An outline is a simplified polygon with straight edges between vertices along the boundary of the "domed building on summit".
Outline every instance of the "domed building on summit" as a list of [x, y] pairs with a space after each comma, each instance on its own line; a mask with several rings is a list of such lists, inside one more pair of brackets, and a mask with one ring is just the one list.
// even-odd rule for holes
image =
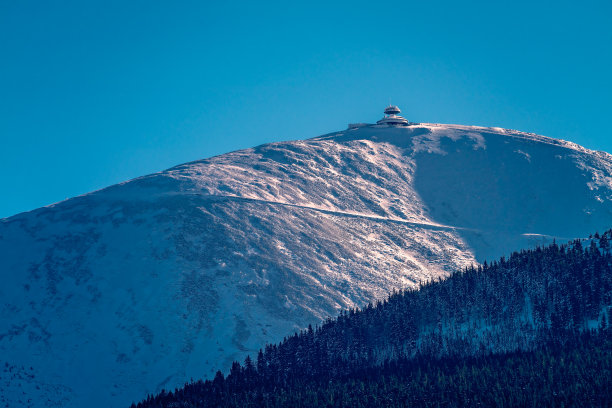
[[401, 111], [397, 106], [393, 105], [389, 105], [384, 111], [384, 116], [381, 120], [377, 121], [377, 125], [388, 126], [406, 126], [410, 123], [405, 118], [399, 115]]
[[398, 106], [390, 105], [384, 109], [384, 117], [375, 124], [363, 123], [349, 123], [348, 128], [353, 129], [365, 127], [401, 127], [408, 126], [411, 124], [415, 124], [410, 122], [399, 114], [401, 111]]

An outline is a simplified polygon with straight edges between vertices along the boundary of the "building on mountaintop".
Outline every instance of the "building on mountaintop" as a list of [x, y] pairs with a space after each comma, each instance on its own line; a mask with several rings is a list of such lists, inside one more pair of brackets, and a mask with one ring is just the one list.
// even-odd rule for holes
[[365, 123], [349, 123], [348, 129], [356, 129], [366, 127], [399, 127], [408, 126], [415, 123], [410, 122], [400, 115], [399, 114], [401, 111], [398, 106], [390, 105], [384, 109], [384, 117], [375, 124]]
[[377, 121], [377, 125], [388, 126], [406, 126], [410, 123], [403, 117], [398, 114], [401, 112], [398, 107], [393, 105], [389, 105], [384, 111], [384, 116], [381, 120]]

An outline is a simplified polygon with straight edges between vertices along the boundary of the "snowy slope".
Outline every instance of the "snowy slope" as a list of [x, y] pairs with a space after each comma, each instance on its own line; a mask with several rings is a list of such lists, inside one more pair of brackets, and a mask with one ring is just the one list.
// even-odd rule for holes
[[9, 406], [91, 406], [95, 407], [124, 406], [149, 394], [180, 385], [192, 377], [208, 377], [270, 341], [277, 341], [294, 330], [336, 314], [337, 309], [358, 306], [400, 287], [417, 286], [419, 281], [446, 276], [457, 268], [502, 255], [527, 245], [584, 236], [612, 225], [612, 155], [590, 151], [572, 143], [504, 129], [420, 123], [406, 128], [363, 127], [301, 141], [269, 144], [187, 164], [0, 221], [0, 402]]

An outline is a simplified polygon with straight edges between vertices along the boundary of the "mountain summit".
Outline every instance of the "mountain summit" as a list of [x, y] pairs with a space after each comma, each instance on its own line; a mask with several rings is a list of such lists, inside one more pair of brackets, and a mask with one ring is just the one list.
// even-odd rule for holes
[[145, 395], [181, 385], [190, 378], [210, 377], [217, 370], [296, 330], [336, 314], [339, 309], [363, 305], [398, 288], [417, 287], [420, 282], [447, 276], [455, 270], [528, 246], [584, 236], [612, 225], [612, 156], [568, 142], [511, 130], [455, 125], [405, 123], [400, 126], [364, 125], [306, 140], [268, 144], [179, 166], [0, 221], [0, 314], [0, 351], [5, 360], [0, 379], [0, 402], [15, 406], [126, 406]]

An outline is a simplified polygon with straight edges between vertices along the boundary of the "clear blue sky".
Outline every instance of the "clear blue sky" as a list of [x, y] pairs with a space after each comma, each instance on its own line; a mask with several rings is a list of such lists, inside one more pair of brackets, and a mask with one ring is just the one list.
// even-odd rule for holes
[[389, 100], [401, 107], [406, 117], [413, 121], [469, 124], [513, 128], [571, 140], [592, 149], [612, 151], [612, 1], [468, 1], [326, 2], [98, 1], [0, 1], [0, 218], [185, 162], [273, 141], [306, 138], [345, 128], [348, 122], [376, 121]]

